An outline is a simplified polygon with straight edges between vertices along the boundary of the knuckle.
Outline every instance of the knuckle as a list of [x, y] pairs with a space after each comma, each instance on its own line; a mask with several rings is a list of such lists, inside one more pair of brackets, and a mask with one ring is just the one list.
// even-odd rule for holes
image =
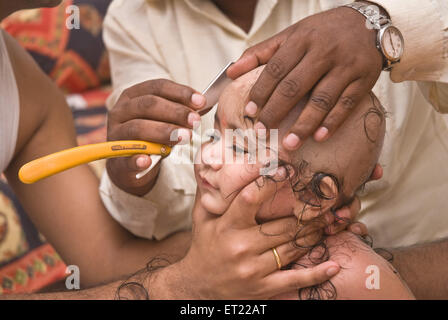
[[267, 65], [265, 70], [271, 77], [275, 79], [281, 79], [284, 73], [284, 64], [282, 60], [278, 58], [275, 57], [271, 59]]
[[355, 105], [355, 101], [354, 97], [350, 96], [343, 96], [340, 100], [340, 104], [344, 109], [349, 111], [353, 110], [356, 104]]
[[258, 198], [254, 191], [250, 189], [244, 189], [240, 194], [242, 202], [243, 202], [248, 205], [253, 205], [257, 203]]
[[322, 236], [322, 232], [323, 231], [319, 230], [306, 235], [304, 235], [301, 237], [296, 239], [295, 242], [296, 245], [303, 248], [308, 248], [313, 246], [321, 240]]
[[297, 259], [304, 255], [307, 251], [307, 250], [302, 248], [298, 248], [294, 241], [291, 241], [287, 243], [287, 248], [284, 252], [280, 253], [279, 252], [280, 259], [285, 265], [285, 262], [288, 263]]
[[306, 28], [302, 28], [302, 34], [304, 35], [304, 39], [309, 43], [312, 43], [316, 41], [316, 40], [320, 40], [321, 38], [320, 32], [314, 27], [308, 27]]
[[278, 117], [277, 114], [278, 112], [270, 105], [268, 105], [264, 108], [263, 108], [260, 114], [260, 118], [259, 120], [269, 128], [273, 121], [275, 119]]
[[295, 238], [297, 234], [297, 222], [298, 220], [294, 217], [290, 217], [292, 218], [289, 218], [283, 223], [282, 228], [282, 235], [283, 233], [286, 237], [286, 238], [291, 240], [295, 239]]
[[128, 98], [124, 98], [126, 99], [122, 99], [111, 109], [114, 110], [116, 114], [117, 113], [125, 112], [125, 110], [129, 109], [132, 100]]
[[134, 122], [132, 123], [128, 123], [130, 124], [126, 126], [126, 133], [125, 131], [126, 136], [130, 139], [136, 139], [138, 136], [138, 134], [141, 130], [140, 126], [138, 122]]
[[250, 56], [254, 54], [254, 49], [252, 48], [248, 48], [245, 50], [244, 51], [242, 55], [242, 57], [245, 57]]
[[154, 106], [158, 104], [159, 100], [160, 99], [156, 96], [152, 95], [149, 95], [142, 99], [141, 103], [143, 108], [145, 108], [147, 106]]
[[147, 108], [147, 106], [152, 105], [153, 105], [154, 101], [154, 97], [152, 96], [148, 96], [150, 97], [139, 97], [135, 98], [133, 102], [135, 106], [138, 113], [140, 114], [144, 113]]
[[[298, 233], [297, 227], [290, 227], [292, 228], [288, 228], [288, 230], [286, 230], [285, 234], [287, 238], [294, 242], [298, 237], [299, 236]], [[292, 242], [291, 244], [293, 244]]]
[[292, 98], [296, 96], [300, 93], [301, 88], [301, 84], [300, 80], [296, 79], [289, 79], [287, 80], [281, 81], [279, 87], [279, 91], [281, 95], [287, 98]]
[[120, 98], [124, 98], [122, 97], [128, 98], [130, 95], [130, 93], [133, 87], [129, 87], [129, 88], [124, 89], [120, 95]]
[[325, 92], [319, 92], [311, 96], [310, 101], [312, 102], [312, 106], [317, 109], [321, 111], [328, 112], [332, 107], [332, 103], [333, 99], [332, 99], [331, 95]]
[[155, 91], [153, 92], [158, 92], [162, 91], [167, 83], [167, 80], [165, 79], [156, 79], [151, 81], [151, 89]]
[[289, 234], [295, 235], [297, 231], [297, 228], [299, 221], [296, 216], [288, 217], [286, 221], [285, 219], [284, 228], [285, 232]]
[[248, 253], [249, 249], [246, 243], [239, 241], [238, 242], [234, 241], [230, 246], [229, 250], [230, 250], [232, 257], [236, 259], [240, 259], [246, 255]]
[[255, 276], [255, 269], [253, 265], [249, 264], [241, 264], [237, 269], [237, 275], [240, 280], [247, 281], [253, 279]]
[[108, 113], [108, 119], [111, 118], [111, 120], [120, 122], [119, 121], [122, 116], [122, 114], [126, 113], [130, 106], [131, 100], [130, 98], [124, 97], [125, 98], [120, 98], [110, 111]]

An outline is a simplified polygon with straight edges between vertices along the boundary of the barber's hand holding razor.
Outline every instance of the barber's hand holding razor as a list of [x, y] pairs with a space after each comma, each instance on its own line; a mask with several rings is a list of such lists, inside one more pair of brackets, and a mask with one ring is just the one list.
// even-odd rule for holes
[[[142, 140], [164, 144], [172, 146], [178, 143], [187, 143], [191, 138], [191, 131], [194, 122], [200, 121], [200, 116], [196, 111], [204, 107], [206, 101], [203, 96], [191, 88], [165, 79], [156, 79], [147, 81], [133, 86], [123, 91], [118, 101], [108, 115], [108, 140]], [[107, 160], [107, 169], [111, 180], [120, 188], [126, 192], [141, 196], [150, 191], [156, 182], [159, 169], [159, 163], [149, 173], [139, 179], [136, 178], [136, 174], [148, 168], [152, 164], [149, 155], [138, 155], [127, 158], [115, 158]], [[172, 141], [173, 130], [178, 130], [178, 141]]]

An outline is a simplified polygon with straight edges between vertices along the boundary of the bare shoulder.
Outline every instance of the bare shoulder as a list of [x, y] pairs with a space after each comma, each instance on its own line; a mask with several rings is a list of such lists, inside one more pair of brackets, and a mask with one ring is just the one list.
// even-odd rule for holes
[[338, 299], [414, 299], [413, 295], [398, 273], [392, 265], [355, 235], [349, 232], [342, 232], [326, 239], [326, 244], [328, 248], [329, 259], [335, 261], [340, 264], [342, 268], [339, 274], [332, 279], [332, 283], [336, 289]]
[[317, 246], [308, 254], [304, 256], [291, 265], [293, 269], [298, 269], [309, 268], [327, 260], [331, 260], [339, 263], [341, 267], [341, 271], [329, 281], [323, 283], [312, 287], [304, 288], [294, 292], [289, 292], [272, 298], [274, 299], [287, 300], [307, 299], [320, 300], [340, 299], [338, 300], [381, 300], [416, 299], [412, 293], [391, 264], [373, 250], [355, 235], [349, 232], [342, 232], [336, 235], [326, 238], [321, 244]]
[[21, 47], [19, 43], [4, 31], [0, 31], [3, 33], [18, 89], [20, 105], [20, 112], [19, 129], [15, 155], [13, 161], [11, 170], [16, 171], [18, 163], [22, 163], [29, 160], [45, 154], [51, 153], [50, 148], [45, 151], [45, 146], [49, 145], [48, 141], [52, 142], [51, 146], [64, 137], [60, 136], [60, 131], [67, 132], [72, 132], [70, 125], [73, 126], [70, 111], [66, 103], [65, 97], [53, 82], [40, 68], [35, 62], [33, 58]]

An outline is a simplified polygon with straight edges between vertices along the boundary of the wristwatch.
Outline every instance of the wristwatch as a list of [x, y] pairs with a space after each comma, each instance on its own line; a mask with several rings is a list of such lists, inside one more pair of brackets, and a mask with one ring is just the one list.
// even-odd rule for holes
[[389, 18], [381, 13], [379, 7], [371, 3], [360, 1], [344, 5], [357, 11], [367, 18], [366, 25], [367, 28], [378, 30], [376, 44], [378, 50], [382, 53], [384, 60], [383, 71], [390, 71], [394, 65], [400, 61], [404, 52], [404, 39], [399, 29], [394, 26]]

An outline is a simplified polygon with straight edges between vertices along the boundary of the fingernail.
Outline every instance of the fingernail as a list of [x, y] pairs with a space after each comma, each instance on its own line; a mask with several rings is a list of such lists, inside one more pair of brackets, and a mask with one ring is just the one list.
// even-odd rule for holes
[[316, 132], [314, 136], [315, 140], [319, 142], [320, 141], [324, 141], [324, 139], [326, 139], [328, 135], [328, 129], [324, 127], [320, 127]]
[[191, 139], [191, 131], [187, 129], [181, 128], [182, 129], [178, 129], [177, 133], [178, 139], [178, 143], [179, 145], [183, 145], [189, 143], [190, 137]]
[[257, 112], [258, 108], [255, 102], [251, 101], [249, 101], [245, 108], [245, 112], [250, 116], [255, 116]]
[[263, 123], [263, 122], [258, 121], [254, 126], [255, 131], [261, 131], [259, 130], [266, 132], [266, 128], [264, 124]]
[[145, 157], [138, 157], [136, 161], [136, 164], [138, 168], [144, 168], [146, 166], [147, 160]]
[[206, 101], [206, 98], [200, 94], [196, 93], [194, 93], [191, 98], [192, 103], [195, 105], [199, 107], [204, 105]]
[[258, 122], [254, 125], [254, 129], [258, 137], [262, 139], [267, 137], [267, 131], [265, 126], [262, 122]]
[[339, 271], [339, 267], [333, 266], [328, 269], [326, 273], [328, 277], [332, 277], [336, 275]]
[[201, 120], [200, 116], [197, 113], [191, 112], [188, 115], [188, 124], [193, 127], [195, 123], [196, 122], [200, 122]]
[[298, 147], [300, 142], [300, 139], [296, 134], [292, 133], [287, 136], [286, 137], [283, 142], [284, 146], [289, 149], [294, 149]]

